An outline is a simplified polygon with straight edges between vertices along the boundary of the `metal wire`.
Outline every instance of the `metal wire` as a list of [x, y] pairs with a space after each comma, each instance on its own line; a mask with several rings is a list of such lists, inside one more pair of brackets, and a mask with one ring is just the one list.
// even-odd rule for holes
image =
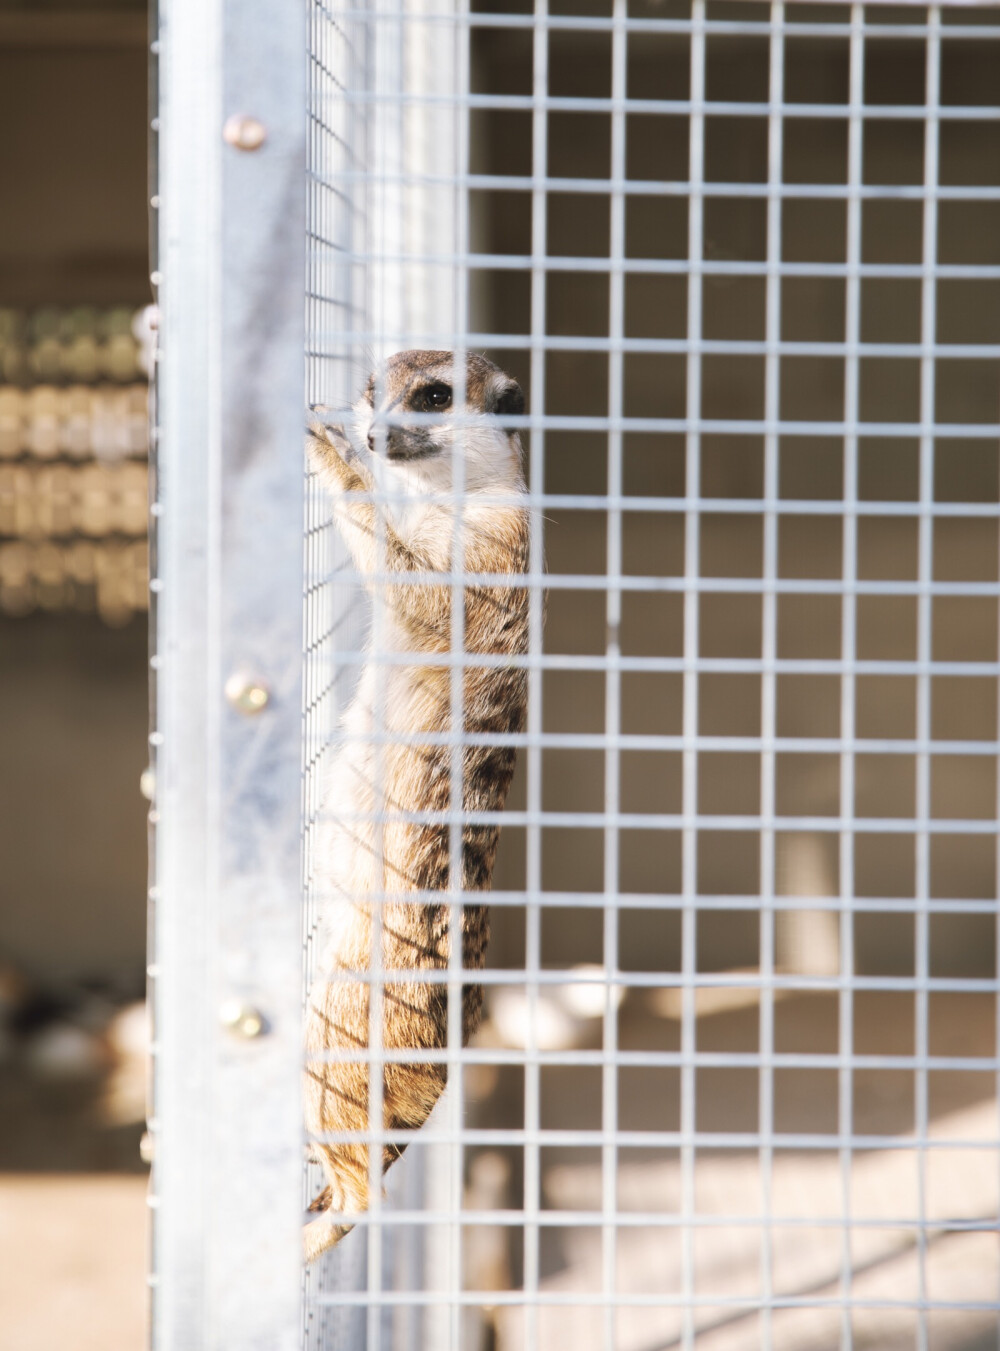
[[[367, 121], [343, 106], [346, 90], [369, 77], [370, 56], [364, 27], [319, 2], [306, 5], [308, 37], [308, 132], [306, 166], [307, 224], [306, 328], [307, 336], [305, 406], [346, 407], [357, 395], [358, 353], [339, 336], [369, 310], [360, 275], [345, 261], [359, 242], [368, 238], [369, 196], [362, 186], [341, 184], [343, 174], [365, 168], [368, 145]], [[303, 765], [304, 954], [302, 990], [304, 1011], [321, 956], [322, 905], [328, 889], [320, 869], [325, 787], [336, 748], [335, 728], [351, 693], [352, 675], [336, 654], [343, 648], [359, 649], [365, 628], [346, 554], [332, 520], [328, 495], [311, 464], [306, 470]], [[367, 1318], [361, 1313], [318, 1302], [331, 1277], [324, 1266], [319, 1264], [305, 1270], [303, 1281], [303, 1347], [316, 1348], [364, 1343]], [[366, 1267], [370, 1257], [378, 1261], [377, 1229], [373, 1244], [362, 1234], [336, 1277], [346, 1293], [369, 1285], [375, 1273]], [[322, 1184], [320, 1171], [314, 1163], [303, 1168], [302, 1213]]]
[[[538, 0], [517, 15], [396, 4], [310, 11], [306, 402], [344, 408], [377, 358], [407, 345], [485, 351], [524, 383], [531, 565], [524, 577], [452, 570], [409, 579], [462, 589], [508, 581], [529, 587], [529, 650], [522, 658], [475, 656], [474, 665], [524, 668], [530, 693], [526, 729], [504, 734], [340, 729], [336, 723], [361, 666], [439, 668], [458, 707], [470, 663], [459, 623], [443, 653], [405, 653], [370, 633], [320, 485], [310, 478], [306, 523], [304, 794], [306, 898], [304, 986], [315, 977], [313, 939], [325, 892], [316, 854], [329, 763], [348, 745], [449, 747], [454, 802], [463, 746], [517, 746], [520, 775], [504, 812], [384, 810], [377, 829], [402, 821], [446, 825], [457, 876], [463, 825], [501, 825], [484, 1028], [461, 1050], [459, 956], [442, 970], [393, 971], [393, 983], [439, 984], [450, 993], [447, 1045], [421, 1055], [449, 1069], [448, 1097], [420, 1132], [382, 1129], [379, 1087], [368, 1131], [330, 1131], [323, 1140], [407, 1147], [352, 1234], [304, 1280], [307, 1347], [645, 1351], [658, 1347], [958, 1346], [996, 1323], [996, 1178], [999, 987], [995, 947], [999, 538], [995, 209], [1000, 183], [989, 147], [1000, 108], [975, 59], [1000, 41], [997, 10], [803, 6], [779, 0], [741, 16], [708, 0], [660, 16], [616, 0], [605, 15], [556, 14]], [[373, 1042], [326, 1060], [369, 1065], [372, 1085], [408, 1055]], [[661, 136], [675, 158], [653, 161]], [[321, 1184], [307, 1169], [304, 1200]]]

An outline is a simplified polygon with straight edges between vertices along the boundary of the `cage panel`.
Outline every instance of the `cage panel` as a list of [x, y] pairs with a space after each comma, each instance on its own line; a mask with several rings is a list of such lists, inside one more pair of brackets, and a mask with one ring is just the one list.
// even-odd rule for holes
[[[388, 974], [376, 939], [357, 974], [369, 1012], [356, 1046], [318, 1054], [361, 1064], [367, 1207], [294, 1289], [305, 1330], [261, 1319], [257, 1344], [482, 1351], [879, 1347], [964, 1348], [995, 1322], [996, 1109], [997, 438], [995, 79], [996, 11], [982, 6], [743, 4], [433, 7], [306, 5], [306, 145], [293, 170], [306, 185], [305, 260], [305, 394], [280, 393], [284, 475], [305, 504], [272, 526], [302, 570], [286, 598], [304, 639], [263, 635], [266, 607], [237, 606], [238, 624], [303, 682], [285, 747], [299, 774], [282, 848], [303, 859], [289, 997], [308, 1007], [323, 979], [323, 931], [357, 897], [332, 895], [328, 831], [365, 829], [384, 881], [368, 899], [374, 935], [435, 903], [449, 935], [481, 895], [457, 876], [471, 832], [500, 827], [486, 967], [464, 970], [462, 944]], [[297, 430], [304, 404], [344, 429], [359, 463], [381, 445], [352, 406], [386, 357], [409, 348], [456, 352], [450, 393], [461, 406], [468, 353], [483, 353], [520, 384], [527, 406], [509, 419], [524, 451], [526, 640], [516, 652], [475, 653], [473, 600], [492, 581], [468, 565], [479, 536], [455, 524], [475, 499], [474, 419], [453, 422], [460, 446], [445, 489], [418, 480], [452, 534], [441, 572], [413, 579], [452, 604], [435, 650], [392, 629], [375, 580], [367, 602], [320, 465], [302, 467]], [[420, 1130], [381, 1116], [407, 1051], [384, 1044], [385, 1001], [408, 1008], [434, 986], [444, 1011], [422, 1071], [449, 1082]], [[162, 1347], [180, 1346], [170, 1324], [179, 1259], [168, 1141], [185, 1138], [174, 1107], [165, 1120], [157, 1331]], [[404, 903], [384, 875], [389, 840], [402, 824], [438, 841], [448, 868]], [[518, 673], [528, 710], [480, 733], [467, 719], [469, 669]], [[205, 967], [199, 1018], [180, 1018], [166, 986], [158, 1096], [177, 1092], [168, 1059], [211, 1022], [226, 964]], [[403, 819], [379, 786], [392, 756], [415, 744], [441, 793]], [[368, 524], [377, 558], [410, 518], [387, 449]], [[504, 809], [457, 802], [475, 755], [517, 758]], [[223, 531], [209, 565], [213, 615], [239, 596], [240, 537]], [[406, 726], [403, 672], [417, 670], [450, 713], [439, 726]], [[304, 1206], [325, 1184], [294, 1129], [277, 1144]], [[209, 539], [219, 503], [250, 471], [233, 450], [201, 507]], [[356, 796], [332, 801], [327, 784], [353, 745], [365, 756]], [[273, 173], [267, 151], [218, 176], [226, 212], [236, 183]], [[163, 895], [177, 896], [183, 836], [164, 835]], [[219, 928], [258, 953], [267, 937], [252, 912]], [[218, 783], [244, 783], [239, 738], [224, 741]], [[483, 986], [483, 1020], [463, 1037], [463, 984]], [[196, 586], [176, 548], [165, 553], [163, 587]], [[342, 721], [360, 679], [372, 696], [368, 721]], [[219, 1055], [249, 1093], [255, 1077], [209, 1039], [205, 1071]], [[289, 1034], [281, 1043], [289, 1085], [301, 1069], [301, 1045]], [[242, 390], [235, 349], [221, 348], [224, 389]], [[190, 333], [167, 307], [163, 359]], [[188, 463], [166, 417], [163, 467]], [[481, 520], [498, 521], [505, 492], [496, 489]], [[178, 958], [163, 920], [163, 962]], [[199, 1129], [225, 1129], [213, 1106]]]

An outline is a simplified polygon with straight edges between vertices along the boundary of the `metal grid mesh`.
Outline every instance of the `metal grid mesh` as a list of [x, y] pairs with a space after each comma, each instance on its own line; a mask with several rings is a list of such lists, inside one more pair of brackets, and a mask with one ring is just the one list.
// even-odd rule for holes
[[[306, 1282], [309, 1345], [554, 1347], [969, 1345], [994, 1325], [997, 1290], [996, 955], [997, 400], [995, 91], [989, 73], [1000, 31], [994, 10], [625, 5], [602, 15], [551, 14], [540, 0], [525, 15], [310, 8], [309, 400], [338, 406], [357, 394], [371, 356], [414, 345], [486, 351], [524, 384], [532, 535], [529, 714], [497, 872], [485, 1027], [459, 1061], [452, 1027], [450, 1095], [387, 1179], [388, 1195]], [[337, 746], [334, 718], [367, 655], [322, 492], [312, 484], [307, 515], [306, 844], [321, 814], [323, 765]], [[422, 115], [446, 134], [419, 154], [412, 133]], [[449, 289], [436, 308], [395, 298], [435, 293]], [[426, 65], [450, 54], [431, 89]]]
[[[341, 17], [322, 3], [307, 5], [308, 65], [306, 316], [306, 392], [308, 405], [346, 406], [356, 394], [359, 364], [352, 344], [337, 337], [360, 327], [366, 314], [365, 277], [350, 262], [368, 227], [367, 194], [363, 183], [343, 188], [341, 181], [362, 171], [370, 145], [366, 120], [349, 102], [350, 91], [364, 85], [369, 73], [367, 26]], [[324, 790], [336, 744], [332, 732], [349, 697], [353, 673], [337, 661], [337, 651], [359, 647], [362, 635], [347, 557], [333, 523], [327, 495], [312, 466], [307, 466], [305, 539], [303, 827], [304, 841], [305, 935], [303, 981], [304, 1000], [315, 976], [317, 934], [324, 891], [323, 878], [316, 873]], [[363, 1343], [364, 1317], [317, 1303], [317, 1272], [306, 1268], [304, 1275], [304, 1345], [310, 1348]], [[351, 1253], [338, 1279], [347, 1288], [364, 1280], [365, 1266], [362, 1251]], [[318, 1167], [310, 1163], [303, 1175], [303, 1211], [320, 1187]]]

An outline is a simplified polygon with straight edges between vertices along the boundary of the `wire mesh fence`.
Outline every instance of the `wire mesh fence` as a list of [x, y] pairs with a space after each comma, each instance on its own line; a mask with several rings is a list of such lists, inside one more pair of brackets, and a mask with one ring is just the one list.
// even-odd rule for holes
[[[527, 411], [503, 416], [524, 447], [525, 571], [478, 566], [468, 506], [505, 511], [509, 489], [482, 490], [461, 454], [445, 487], [392, 472], [350, 490], [373, 509], [374, 601], [366, 600], [340, 498], [315, 457], [306, 468], [301, 590], [239, 603], [200, 699], [259, 669], [264, 721], [225, 712], [212, 772], [247, 841], [275, 804], [255, 791], [244, 733], [280, 713], [285, 789], [281, 894], [302, 919], [303, 949], [288, 934], [235, 974], [216, 949], [262, 950], [253, 905], [209, 920], [199, 1019], [178, 1017], [192, 973], [160, 991], [159, 1104], [178, 1104], [158, 1143], [160, 1345], [649, 1350], [654, 1348], [979, 1347], [996, 1333], [998, 1298], [997, 686], [1000, 500], [997, 9], [617, 0], [597, 7], [535, 0], [533, 7], [305, 6], [305, 126], [287, 161], [254, 160], [246, 182], [305, 172], [305, 399], [291, 399], [292, 326], [274, 343], [289, 371], [272, 404], [274, 472], [298, 483], [301, 402], [355, 439], [347, 466], [433, 415], [389, 410], [382, 432], [356, 404], [374, 370], [373, 407], [391, 390], [384, 359], [408, 348], [454, 351], [454, 405], [472, 397], [467, 354], [483, 353], [523, 388]], [[305, 1010], [330, 977], [321, 934], [345, 899], [331, 880], [329, 830], [364, 835], [383, 873], [372, 889], [367, 1036], [310, 1048], [306, 1073], [355, 1062], [365, 1069], [366, 1125], [311, 1126], [312, 1142], [363, 1146], [371, 1194], [337, 1246], [308, 1266], [293, 1299], [244, 1252], [270, 1225], [253, 1192], [260, 1174], [307, 1207], [330, 1180], [289, 1128], [245, 1151], [238, 1262], [220, 1224], [193, 1245], [182, 1097], [214, 1137], [260, 1097], [259, 1071], [233, 1040], [233, 1013], [262, 1011], [276, 1074], [294, 1098], [302, 1065], [300, 1020], [273, 1012], [274, 990]], [[450, 786], [443, 799], [420, 799], [404, 823], [445, 838], [449, 866], [436, 896], [417, 886], [417, 904], [438, 905], [452, 935], [478, 899], [463, 876], [472, 831], [500, 826], [485, 970], [462, 970], [463, 944], [384, 972], [388, 840], [403, 809], [384, 783], [392, 756], [415, 746]], [[448, 1088], [420, 1130], [381, 1119], [389, 1082], [417, 1053], [387, 1044], [382, 1009], [406, 983], [450, 995], [438, 1043], [421, 1042], [417, 1065], [447, 1069]], [[444, 567], [418, 552], [412, 582], [453, 602], [442, 645], [392, 635], [391, 532], [431, 506], [450, 543]], [[211, 1256], [201, 1293], [209, 1309], [254, 1284], [244, 1340], [166, 1332], [188, 1262]], [[470, 598], [505, 582], [526, 593], [524, 650], [485, 655], [467, 640]], [[523, 672], [528, 712], [504, 731], [469, 725], [469, 671]], [[159, 843], [158, 907], [183, 886], [176, 853], [213, 837], [181, 807], [177, 788]], [[469, 755], [516, 749], [517, 767], [503, 812], [467, 802]], [[241, 506], [286, 549], [301, 548], [302, 498], [245, 494]], [[200, 1035], [203, 1077], [225, 1064], [231, 1088], [207, 1105], [163, 1065]], [[399, 712], [400, 671], [434, 685], [447, 714], [436, 730]], [[371, 778], [347, 799], [330, 788], [353, 745]], [[483, 1020], [463, 1047], [461, 990], [473, 980], [484, 988]], [[224, 436], [213, 492], [226, 498], [246, 463]], [[301, 669], [302, 699], [270, 697], [273, 664]], [[365, 678], [373, 694], [364, 726], [342, 720]], [[302, 632], [276, 638], [269, 607], [302, 614]], [[232, 1170], [220, 1152], [221, 1177], [202, 1181], [202, 1219]], [[160, 985], [180, 952], [164, 917]], [[174, 773], [205, 773], [176, 736]], [[265, 256], [280, 211], [260, 221], [257, 259]], [[216, 617], [229, 611], [230, 583], [212, 581]], [[225, 536], [209, 567], [235, 578]], [[225, 112], [256, 113], [252, 82]], [[382, 1148], [404, 1152], [381, 1185]], [[471, 443], [475, 410], [450, 422]], [[176, 645], [185, 614], [159, 632]]]

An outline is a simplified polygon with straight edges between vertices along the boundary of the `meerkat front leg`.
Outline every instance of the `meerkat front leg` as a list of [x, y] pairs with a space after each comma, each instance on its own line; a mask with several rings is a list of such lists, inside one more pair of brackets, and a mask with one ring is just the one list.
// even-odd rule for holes
[[356, 452], [343, 428], [313, 419], [308, 424], [307, 450], [327, 485], [334, 490], [334, 518], [349, 549], [358, 571], [363, 575], [369, 575], [376, 570], [377, 525], [375, 505], [364, 496], [372, 492], [372, 484], [359, 472]]
[[379, 513], [369, 497], [374, 487], [359, 463], [356, 451], [342, 428], [314, 421], [310, 426], [309, 451], [323, 475], [336, 489], [334, 517], [360, 574], [367, 579], [378, 573], [414, 577], [396, 585], [389, 583], [381, 593], [391, 608], [406, 625], [418, 625], [425, 634], [440, 643], [447, 643], [450, 612], [450, 594], [447, 588], [418, 576], [436, 571], [433, 562], [406, 545], [383, 513]]

